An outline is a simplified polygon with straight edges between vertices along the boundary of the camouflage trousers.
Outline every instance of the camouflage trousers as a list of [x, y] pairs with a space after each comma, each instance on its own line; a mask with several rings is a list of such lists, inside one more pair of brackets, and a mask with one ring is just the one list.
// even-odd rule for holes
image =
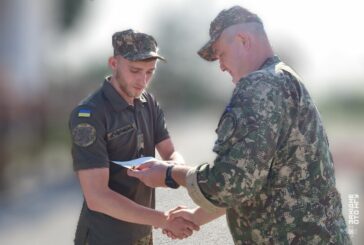
[[[148, 235], [129, 245], [153, 245], [153, 240], [152, 233]], [[84, 238], [80, 240], [78, 236], [78, 239], [75, 239], [74, 244], [77, 245], [84, 245], [95, 244], [95, 240], [94, 242], [89, 241], [87, 237], [84, 237]]]
[[153, 239], [152, 234], [149, 235], [139, 240], [132, 245], [153, 245]]

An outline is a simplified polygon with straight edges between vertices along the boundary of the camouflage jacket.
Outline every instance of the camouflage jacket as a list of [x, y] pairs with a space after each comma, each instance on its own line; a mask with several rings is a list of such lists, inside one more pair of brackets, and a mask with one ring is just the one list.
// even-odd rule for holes
[[218, 138], [214, 147], [217, 157], [213, 164], [202, 164], [188, 174], [187, 179], [195, 179], [196, 184], [186, 183], [192, 199], [203, 208], [212, 210], [216, 206], [226, 208], [227, 219], [235, 244], [351, 244], [343, 217], [340, 196], [335, 186], [334, 168], [327, 137], [318, 112], [310, 96], [299, 78], [293, 70], [280, 61], [278, 57], [274, 56], [266, 60], [260, 69], [241, 79], [234, 90], [231, 100], [220, 120], [217, 131]]

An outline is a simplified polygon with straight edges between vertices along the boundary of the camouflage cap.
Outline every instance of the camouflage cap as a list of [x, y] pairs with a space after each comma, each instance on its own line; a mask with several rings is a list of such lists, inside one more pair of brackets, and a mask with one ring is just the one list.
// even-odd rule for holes
[[227, 28], [233, 25], [241, 23], [256, 22], [262, 24], [261, 19], [255, 14], [244, 8], [240, 6], [233, 6], [233, 7], [221, 11], [215, 19], [211, 22], [209, 31], [210, 39], [197, 53], [204, 59], [208, 61], [214, 61], [218, 59], [214, 54], [212, 47], [214, 43], [220, 36], [223, 31]]
[[112, 43], [114, 50], [114, 55], [121, 55], [126, 59], [131, 61], [135, 61], [144, 60], [150, 58], [157, 58], [165, 61], [165, 58], [161, 56], [157, 53], [158, 49], [156, 40], [151, 36], [147, 34], [135, 31], [130, 29], [123, 31], [114, 33], [112, 37]]

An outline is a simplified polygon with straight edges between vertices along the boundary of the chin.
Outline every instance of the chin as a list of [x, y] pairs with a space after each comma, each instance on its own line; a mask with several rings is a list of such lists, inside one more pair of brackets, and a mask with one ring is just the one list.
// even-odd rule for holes
[[143, 94], [144, 90], [135, 94], [135, 98], [138, 98]]

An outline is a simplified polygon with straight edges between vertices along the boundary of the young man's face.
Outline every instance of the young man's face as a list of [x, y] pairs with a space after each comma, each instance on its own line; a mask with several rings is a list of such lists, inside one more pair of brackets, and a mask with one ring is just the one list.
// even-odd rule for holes
[[115, 57], [112, 57], [109, 62], [112, 69], [113, 73], [114, 86], [116, 86], [118, 91], [128, 102], [132, 102], [134, 99], [139, 97], [148, 85], [153, 75], [156, 68], [157, 59], [151, 59], [144, 61], [130, 61], [119, 55]]

